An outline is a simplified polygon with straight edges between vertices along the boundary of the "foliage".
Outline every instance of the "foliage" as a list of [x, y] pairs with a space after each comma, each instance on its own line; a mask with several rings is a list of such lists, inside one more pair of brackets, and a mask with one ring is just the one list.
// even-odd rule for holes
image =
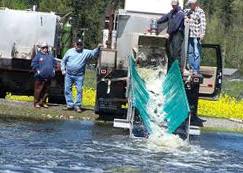
[[222, 85], [222, 89], [221, 93], [224, 94], [226, 94], [230, 96], [230, 97], [234, 97], [237, 100], [241, 100], [243, 97], [243, 89], [242, 91], [243, 86], [243, 82], [241, 81], [234, 81], [224, 80], [222, 84], [224, 85]]
[[10, 100], [26, 101], [34, 101], [34, 97], [32, 96], [22, 96], [12, 95], [11, 93], [7, 93], [6, 97], [5, 98], [5, 99]]
[[217, 101], [213, 101], [199, 100], [198, 114], [200, 115], [213, 117], [228, 118], [236, 118], [243, 119], [243, 100], [238, 101], [233, 97], [229, 97], [231, 96], [224, 94], [226, 95], [221, 95], [219, 100]]
[[[94, 47], [96, 43], [98, 43], [101, 39], [101, 33], [103, 26], [103, 21], [104, 11], [106, 4], [107, 1], [94, 0], [90, 1], [82, 1], [74, 0], [73, 5], [73, 11], [72, 9], [73, 15], [73, 26], [75, 30], [75, 33], [77, 36], [85, 38], [85, 43], [86, 47]], [[88, 29], [85, 33], [80, 29], [84, 28]]]
[[[118, 6], [122, 6], [125, 0], [81, 0], [24, 0], [0, 0], [0, 7], [7, 7], [13, 9], [30, 9], [34, 5], [38, 5], [39, 11], [46, 12], [55, 12], [60, 15], [64, 15], [68, 13], [68, 12], [72, 12], [71, 17], [72, 17], [73, 31], [74, 37], [78, 36], [81, 37], [85, 37], [85, 42], [86, 48], [94, 48], [97, 44], [97, 43], [101, 42], [102, 32], [103, 27], [104, 29], [105, 17], [105, 13], [107, 8], [113, 5]], [[83, 32], [83, 28], [87, 28], [87, 31]]]
[[[85, 107], [93, 107], [95, 104], [96, 93], [95, 89], [87, 87], [84, 87], [83, 90], [83, 94], [82, 105]], [[32, 101], [32, 102], [34, 101], [34, 97], [32, 96], [21, 96], [13, 95], [10, 93], [8, 93], [5, 99], [11, 100], [26, 101]], [[75, 85], [73, 88], [73, 97], [75, 100], [76, 96], [77, 91]]]
[[28, 1], [26, 0], [0, 0], [0, 7], [6, 7], [14, 9], [22, 9], [20, 10], [26, 9], [30, 7], [28, 4]]
[[64, 0], [41, 0], [39, 4], [39, 11], [48, 12], [56, 12], [58, 14], [65, 14], [71, 11], [72, 9], [70, 1]]
[[201, 7], [205, 10], [207, 18], [207, 33], [205, 43], [219, 44], [222, 46], [223, 50], [224, 65], [227, 67], [233, 67], [241, 70], [243, 66], [243, 44], [240, 43], [243, 39], [243, 26], [242, 28], [243, 20], [243, 5], [242, 0], [224, 0], [226, 1], [218, 0], [200, 0], [201, 4]]
[[[96, 90], [92, 88], [86, 87], [84, 87], [83, 90], [83, 94], [82, 105], [85, 107], [94, 107], [95, 103], [96, 94]], [[77, 90], [75, 86], [73, 86], [73, 98], [76, 99]]]

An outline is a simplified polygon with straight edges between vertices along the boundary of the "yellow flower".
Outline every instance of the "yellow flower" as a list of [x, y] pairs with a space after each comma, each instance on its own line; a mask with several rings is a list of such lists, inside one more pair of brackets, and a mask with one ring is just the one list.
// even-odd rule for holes
[[243, 119], [243, 100], [238, 101], [234, 98], [229, 96], [230, 95], [221, 95], [218, 101], [211, 101], [203, 100], [199, 100], [198, 114], [207, 116], [225, 118], [238, 118]]
[[[212, 117], [229, 118], [236, 118], [243, 119], [243, 100], [238, 101], [234, 98], [229, 96], [230, 95], [221, 95], [218, 101], [199, 100], [198, 113], [200, 115], [208, 116]], [[86, 87], [84, 85], [83, 90], [83, 94], [82, 105], [85, 107], [93, 107], [95, 104], [96, 94], [96, 90], [92, 88]], [[7, 93], [6, 99], [12, 100], [29, 101], [34, 101], [33, 96], [19, 96], [11, 95], [11, 93]], [[76, 98], [77, 90], [75, 86], [73, 86], [73, 96], [74, 100]]]
[[[82, 105], [88, 107], [93, 107], [95, 105], [96, 91], [95, 89], [86, 87], [84, 85], [83, 90], [83, 94]], [[11, 100], [28, 101], [34, 101], [34, 97], [32, 96], [19, 96], [13, 95], [10, 93], [8, 93], [6, 97], [6, 99]], [[77, 90], [75, 86], [73, 86], [73, 98], [76, 99]]]

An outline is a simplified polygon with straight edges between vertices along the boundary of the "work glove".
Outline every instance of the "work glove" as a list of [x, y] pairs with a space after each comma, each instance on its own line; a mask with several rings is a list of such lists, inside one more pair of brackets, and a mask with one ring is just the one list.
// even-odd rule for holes
[[103, 44], [99, 43], [97, 46], [98, 50], [99, 49], [104, 47]]
[[202, 43], [204, 39], [205, 35], [203, 34], [201, 34], [200, 37], [200, 43]]
[[166, 40], [167, 38], [168, 40], [170, 36], [167, 32], [165, 35]]

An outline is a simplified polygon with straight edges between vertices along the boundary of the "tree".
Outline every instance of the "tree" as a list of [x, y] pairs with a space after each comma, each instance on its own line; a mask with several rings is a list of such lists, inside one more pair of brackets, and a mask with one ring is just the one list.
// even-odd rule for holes
[[28, 7], [28, 5], [24, 2], [20, 0], [9, 0], [11, 1], [7, 0], [1, 0], [0, 2], [0, 6], [2, 7], [6, 7], [12, 9], [27, 9]]
[[63, 15], [71, 11], [72, 9], [70, 2], [71, 1], [65, 0], [40, 0], [39, 6], [39, 10], [45, 12], [54, 12], [59, 14], [63, 14]]
[[243, 65], [243, 47], [240, 40], [243, 40], [243, 31], [242, 27], [243, 21], [243, 7], [242, 0], [225, 0], [223, 4], [221, 0], [215, 0], [211, 1], [207, 0], [201, 0], [204, 9], [205, 9], [207, 16], [207, 30], [206, 43], [212, 43], [221, 44], [223, 49], [223, 55], [226, 68], [227, 67], [232, 67], [242, 69]]

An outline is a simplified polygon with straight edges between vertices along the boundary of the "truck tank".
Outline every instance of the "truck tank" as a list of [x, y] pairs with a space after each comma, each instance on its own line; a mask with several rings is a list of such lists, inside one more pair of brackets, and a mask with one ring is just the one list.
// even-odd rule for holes
[[[30, 67], [31, 61], [34, 56], [38, 50], [38, 45], [43, 41], [47, 42], [50, 47], [50, 52], [56, 49], [58, 44], [56, 43], [58, 30], [57, 30], [59, 23], [59, 17], [53, 13], [48, 13], [32, 11], [26, 11], [6, 9], [0, 9], [0, 19], [1, 23], [0, 28], [0, 39], [1, 37], [0, 46], [0, 87], [1, 85], [0, 93], [0, 97], [3, 98], [6, 96], [6, 92], [10, 92], [17, 95], [33, 95], [34, 87], [34, 82], [33, 73]], [[60, 92], [52, 96], [56, 96], [63, 95], [63, 81], [62, 77], [58, 71], [56, 77], [57, 78], [53, 79], [52, 86], [53, 90]], [[57, 59], [59, 63], [61, 61]]]

